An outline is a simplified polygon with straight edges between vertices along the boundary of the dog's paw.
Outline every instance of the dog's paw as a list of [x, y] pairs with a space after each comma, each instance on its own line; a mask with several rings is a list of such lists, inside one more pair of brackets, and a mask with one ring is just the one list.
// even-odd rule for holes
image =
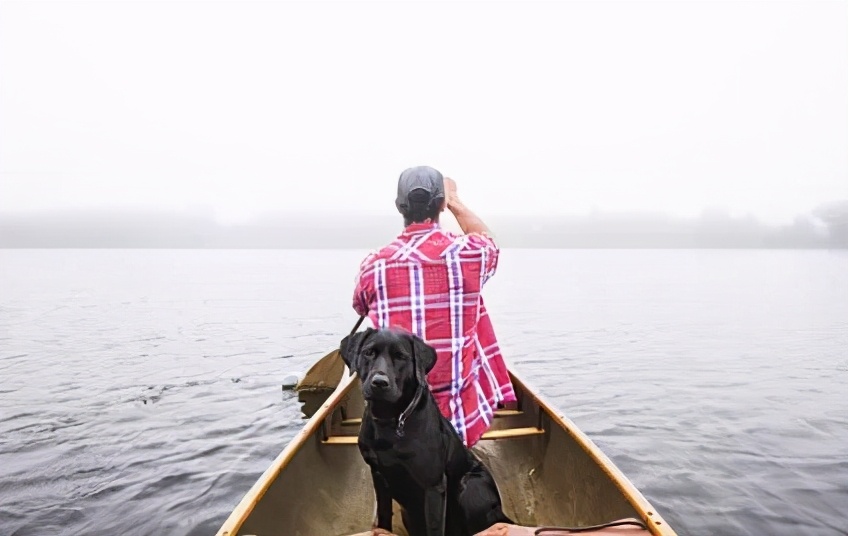
[[371, 536], [396, 536], [391, 532], [381, 528], [373, 528], [371, 534]]
[[498, 523], [485, 530], [476, 534], [475, 536], [509, 536], [510, 529], [508, 524], [504, 523]]

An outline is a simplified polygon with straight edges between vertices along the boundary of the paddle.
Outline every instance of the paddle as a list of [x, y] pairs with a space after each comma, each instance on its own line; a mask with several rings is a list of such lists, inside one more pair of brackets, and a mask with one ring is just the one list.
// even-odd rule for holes
[[[343, 374], [345, 365], [341, 357], [339, 349], [336, 348], [321, 358], [307, 371], [302, 379], [296, 385], [295, 390], [299, 392], [303, 391], [328, 390], [332, 391], [338, 384]], [[355, 333], [359, 328], [364, 320], [365, 316], [360, 316], [353, 328], [351, 334]]]

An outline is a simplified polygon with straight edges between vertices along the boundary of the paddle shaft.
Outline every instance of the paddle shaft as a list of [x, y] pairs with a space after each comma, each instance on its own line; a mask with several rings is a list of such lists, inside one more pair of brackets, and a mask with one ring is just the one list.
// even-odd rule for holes
[[363, 316], [360, 316], [350, 333], [352, 335], [358, 330], [362, 323], [365, 318], [365, 315], [361, 315]]

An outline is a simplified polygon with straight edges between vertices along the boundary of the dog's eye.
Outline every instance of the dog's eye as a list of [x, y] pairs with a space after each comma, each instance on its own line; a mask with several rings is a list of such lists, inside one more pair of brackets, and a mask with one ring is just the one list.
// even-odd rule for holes
[[363, 351], [363, 356], [367, 358], [371, 358], [374, 357], [375, 353], [373, 349], [374, 348], [368, 348]]

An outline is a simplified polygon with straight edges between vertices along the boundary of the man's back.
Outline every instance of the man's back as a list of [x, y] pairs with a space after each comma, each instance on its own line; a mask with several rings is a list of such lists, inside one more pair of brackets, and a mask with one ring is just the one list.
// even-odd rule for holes
[[390, 244], [366, 257], [361, 266], [354, 297], [354, 309], [361, 314], [368, 314], [374, 326], [402, 328], [418, 335], [436, 349], [438, 357], [436, 365], [428, 376], [428, 383], [444, 415], [448, 417], [468, 445], [474, 444], [490, 423], [497, 404], [515, 399], [492, 326], [480, 294], [483, 287], [496, 270], [499, 251], [494, 241], [483, 234], [456, 235], [442, 229], [435, 223], [412, 223]]

